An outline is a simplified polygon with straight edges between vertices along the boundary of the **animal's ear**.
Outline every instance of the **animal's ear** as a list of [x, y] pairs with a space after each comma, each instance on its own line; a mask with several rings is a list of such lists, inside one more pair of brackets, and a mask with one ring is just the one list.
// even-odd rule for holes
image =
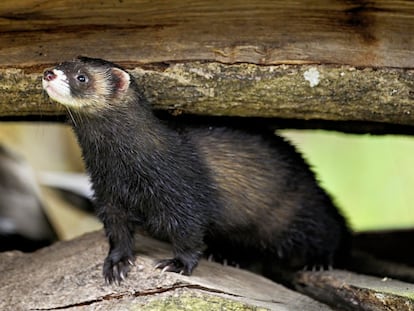
[[121, 93], [125, 92], [128, 88], [130, 83], [130, 76], [128, 73], [121, 69], [114, 67], [111, 70], [112, 73], [115, 78], [116, 76], [116, 87], [117, 91]]

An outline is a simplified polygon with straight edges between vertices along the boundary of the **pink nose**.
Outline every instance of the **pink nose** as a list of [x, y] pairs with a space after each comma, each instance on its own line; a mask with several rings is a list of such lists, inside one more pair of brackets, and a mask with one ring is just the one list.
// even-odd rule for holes
[[44, 72], [43, 79], [47, 81], [51, 81], [55, 79], [58, 76], [52, 72], [54, 71], [48, 70], [47, 70]]

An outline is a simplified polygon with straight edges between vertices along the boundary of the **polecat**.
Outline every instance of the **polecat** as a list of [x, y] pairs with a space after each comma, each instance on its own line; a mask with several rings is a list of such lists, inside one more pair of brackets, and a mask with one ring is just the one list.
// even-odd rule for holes
[[153, 236], [171, 241], [175, 257], [158, 261], [157, 268], [190, 275], [206, 247], [222, 256], [231, 256], [233, 252], [256, 259], [297, 268], [305, 266], [331, 266], [348, 239], [348, 230], [343, 218], [334, 206], [330, 198], [318, 185], [314, 175], [299, 153], [288, 142], [272, 133], [251, 132], [224, 126], [174, 126], [157, 118], [133, 77], [119, 66], [104, 60], [81, 57], [75, 60], [62, 63], [44, 72], [43, 87], [52, 99], [66, 106], [70, 112], [73, 128], [77, 136], [93, 186], [98, 214], [103, 223], [110, 245], [109, 253], [104, 262], [103, 275], [108, 282], [119, 282], [124, 279], [134, 261], [133, 242], [134, 229], [138, 224]]

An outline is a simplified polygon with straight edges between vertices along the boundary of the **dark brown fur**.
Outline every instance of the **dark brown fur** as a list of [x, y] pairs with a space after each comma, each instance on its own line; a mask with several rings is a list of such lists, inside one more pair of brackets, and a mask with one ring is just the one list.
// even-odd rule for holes
[[282, 138], [269, 133], [243, 130], [225, 126], [173, 126], [156, 118], [133, 78], [117, 66], [102, 60], [82, 58], [61, 64], [54, 71], [45, 71], [44, 87], [51, 95], [53, 90], [47, 88], [57, 79], [57, 73], [65, 72], [71, 101], [66, 102], [66, 97], [50, 95], [72, 111], [74, 129], [80, 143], [87, 168], [93, 183], [98, 214], [103, 221], [111, 249], [104, 263], [104, 276], [108, 282], [119, 281], [125, 277], [133, 260], [133, 235], [135, 226], [142, 226], [153, 236], [171, 241], [174, 249], [174, 258], [160, 261], [157, 266], [166, 270], [191, 274], [205, 248], [217, 258], [227, 258], [241, 263], [262, 262], [294, 268], [318, 265], [328, 267], [347, 250], [348, 234], [345, 222], [332, 203], [331, 199], [318, 185], [313, 174], [298, 152]]

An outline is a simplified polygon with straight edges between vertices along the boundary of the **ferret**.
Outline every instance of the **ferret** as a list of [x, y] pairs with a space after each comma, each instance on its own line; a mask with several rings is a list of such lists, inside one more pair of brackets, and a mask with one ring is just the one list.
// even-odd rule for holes
[[128, 72], [116, 64], [100, 59], [81, 57], [65, 62], [43, 73], [43, 87], [51, 99], [67, 107], [70, 114], [72, 126], [80, 144], [84, 160], [93, 185], [95, 203], [109, 242], [109, 252], [103, 264], [103, 274], [106, 281], [120, 283], [127, 275], [134, 262], [134, 231], [138, 225], [156, 238], [171, 241], [174, 257], [158, 261], [156, 267], [162, 270], [190, 275], [206, 249], [224, 257], [236, 254], [295, 269], [314, 266], [329, 267], [339, 260], [347, 247], [349, 234], [346, 222], [335, 207], [329, 195], [319, 186], [313, 173], [302, 157], [291, 144], [273, 133], [245, 130], [227, 126], [173, 124], [156, 116], [143, 95], [143, 90]]

